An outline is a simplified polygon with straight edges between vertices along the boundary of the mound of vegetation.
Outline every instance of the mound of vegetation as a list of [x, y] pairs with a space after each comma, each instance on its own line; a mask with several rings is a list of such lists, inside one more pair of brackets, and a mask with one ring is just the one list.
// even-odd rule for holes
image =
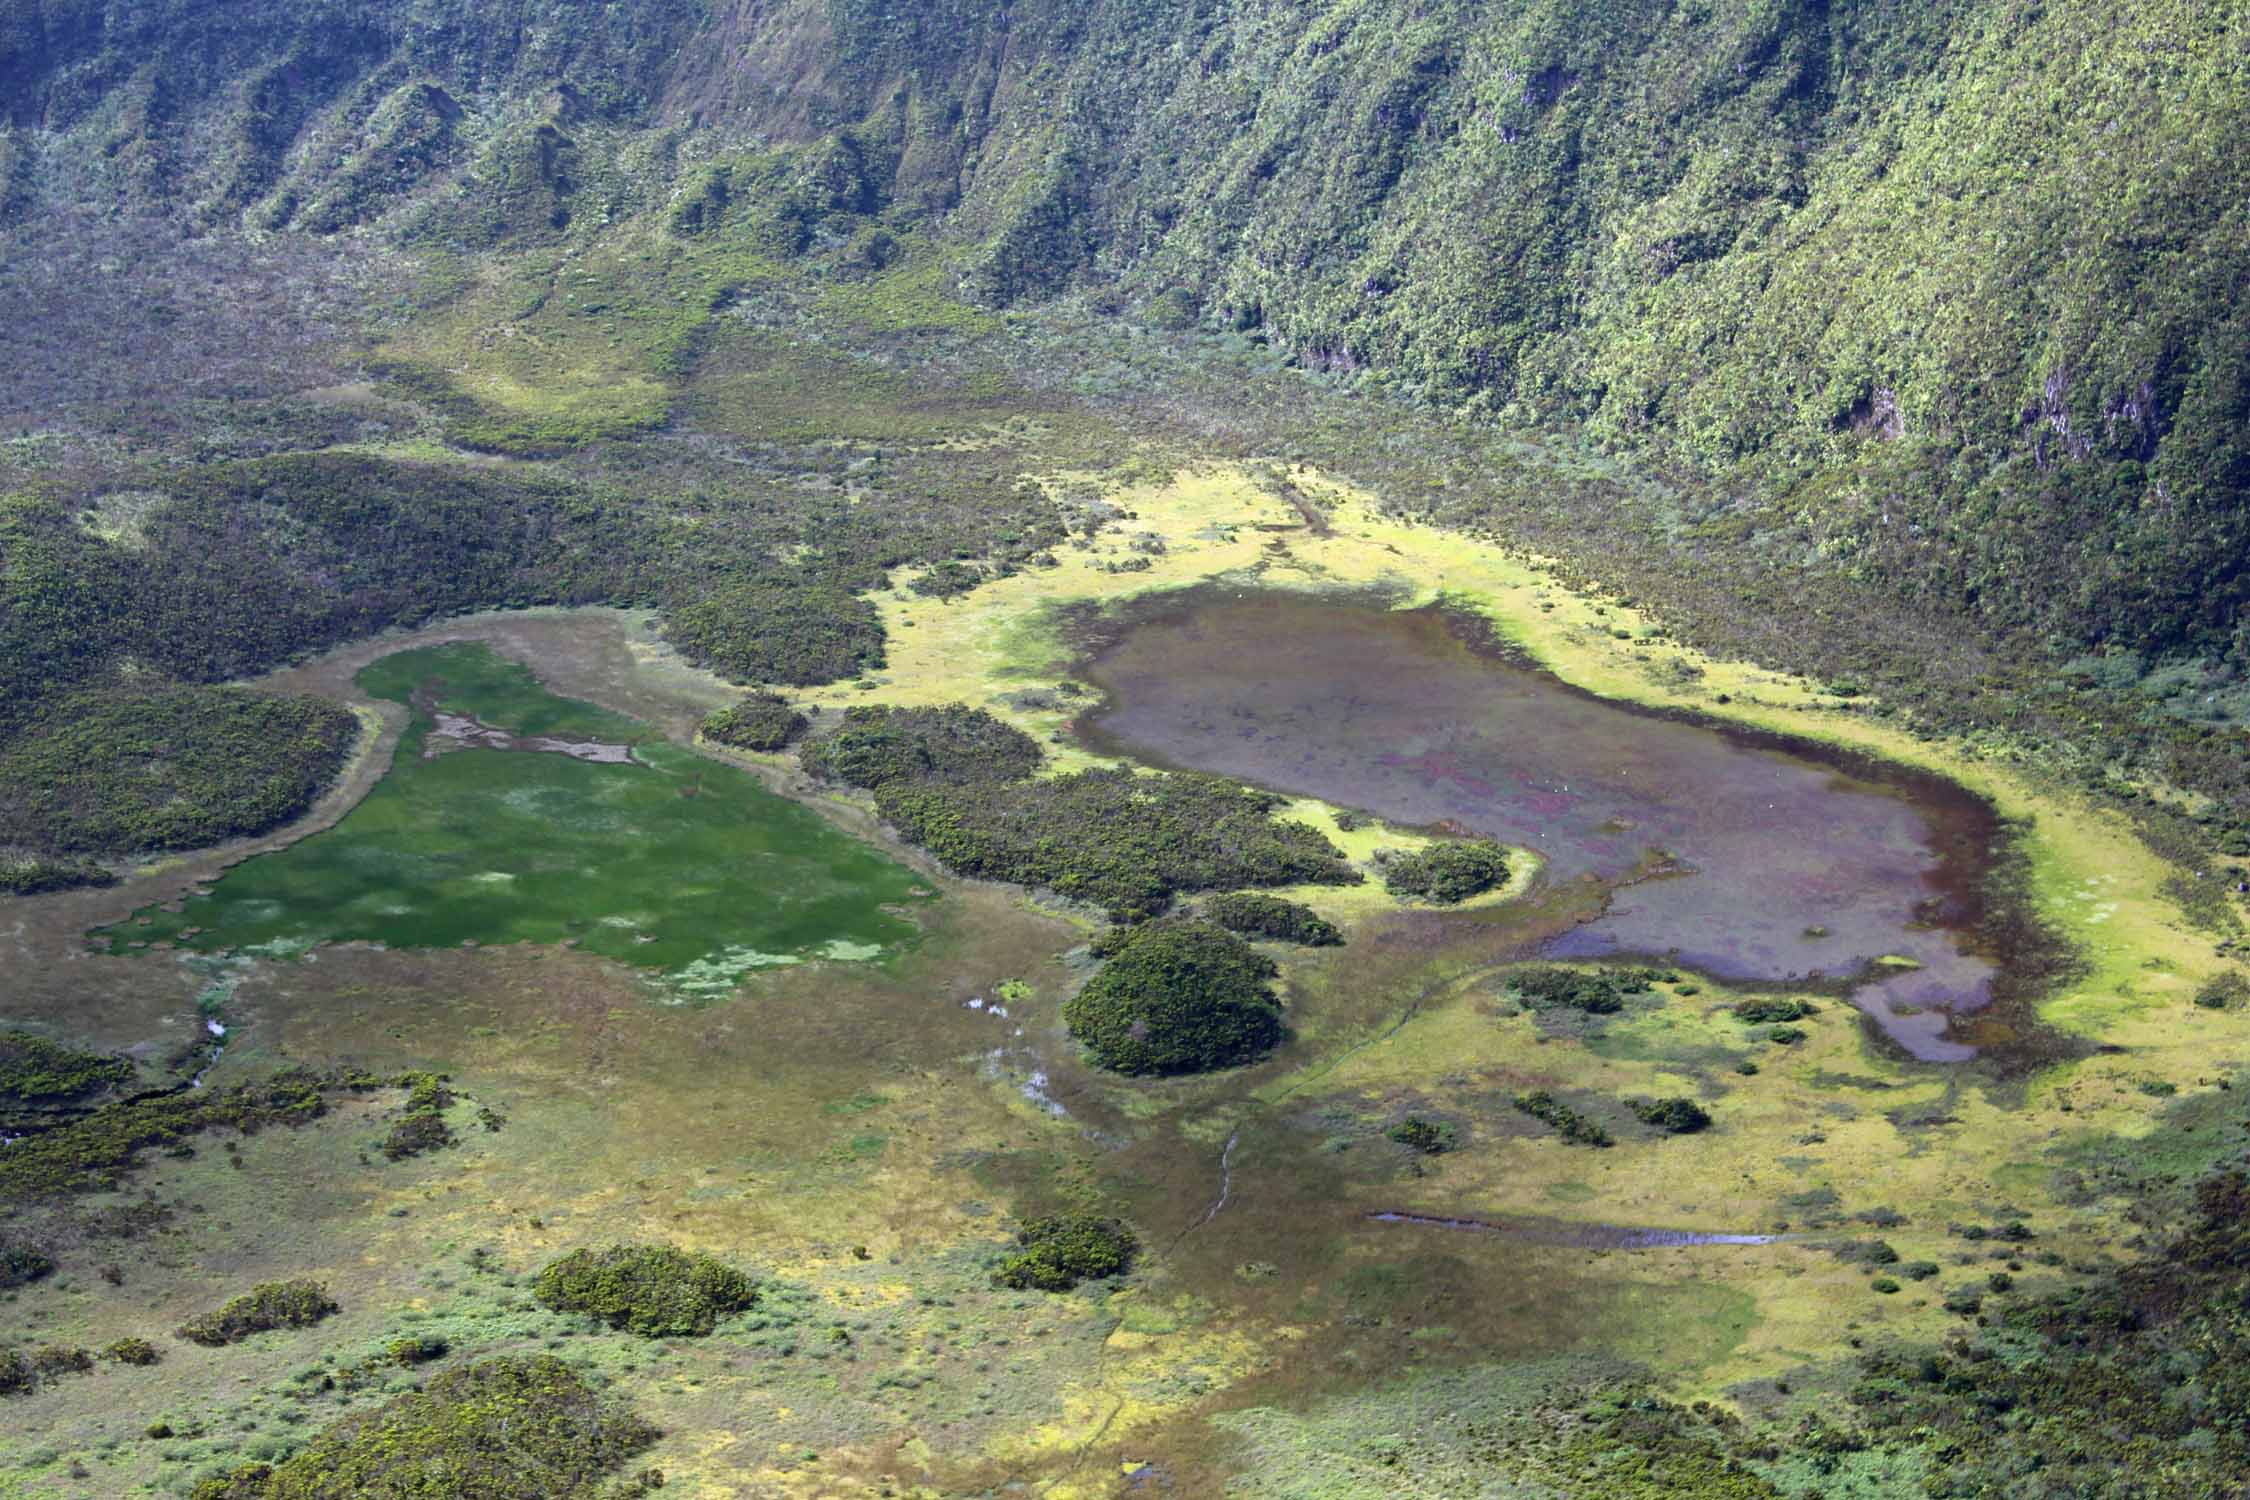
[[1642, 971], [1626, 969], [1582, 970], [1559, 966], [1541, 966], [1517, 971], [1509, 977], [1509, 985], [1527, 1007], [1536, 1011], [1567, 1009], [1592, 1014], [1614, 1014], [1622, 1011], [1629, 997], [1651, 992], [1651, 978]]
[[1545, 1089], [1516, 1096], [1512, 1102], [1517, 1110], [1553, 1127], [1565, 1140], [1595, 1147], [1610, 1147], [1614, 1140], [1601, 1124], [1559, 1100]]
[[1409, 1116], [1384, 1132], [1387, 1138], [1422, 1155], [1436, 1155], [1452, 1151], [1459, 1145], [1458, 1129], [1449, 1123], [1430, 1121], [1419, 1116]]
[[395, 1162], [452, 1146], [457, 1139], [443, 1115], [457, 1101], [446, 1076], [424, 1072], [405, 1075], [398, 1081], [409, 1090], [399, 1117], [387, 1134], [381, 1148], [386, 1159]]
[[1137, 1237], [1119, 1220], [1080, 1213], [1043, 1217], [1026, 1222], [1016, 1235], [1017, 1249], [1006, 1256], [995, 1271], [995, 1279], [1003, 1286], [1063, 1293], [1084, 1281], [1119, 1275], [1127, 1270], [1138, 1247]]
[[1171, 918], [1121, 932], [1114, 941], [1102, 970], [1063, 1006], [1063, 1019], [1097, 1065], [1129, 1075], [1201, 1073], [1254, 1061], [1281, 1041], [1281, 1010], [1268, 985], [1278, 967], [1238, 937], [1210, 923]]
[[750, 1276], [710, 1256], [670, 1247], [617, 1245], [600, 1250], [582, 1249], [546, 1266], [535, 1280], [534, 1295], [541, 1304], [555, 1310], [585, 1313], [613, 1327], [651, 1338], [709, 1335], [720, 1319], [752, 1307], [757, 1294]]
[[900, 781], [921, 786], [954, 786], [983, 781], [1017, 781], [1037, 773], [1044, 757], [1035, 740], [984, 710], [954, 704], [938, 707], [856, 706], [848, 710], [841, 727], [804, 748], [802, 759], [807, 769], [824, 778], [870, 789]]
[[1509, 870], [1505, 848], [1488, 840], [1456, 840], [1438, 843], [1420, 851], [1402, 854], [1386, 851], [1381, 863], [1386, 888], [1395, 896], [1443, 905], [1457, 904], [1506, 884]]
[[356, 717], [342, 707], [309, 697], [286, 698], [231, 687], [175, 687], [142, 696], [100, 690], [64, 698], [0, 748], [0, 840], [69, 855], [117, 855], [202, 846], [271, 829], [305, 812], [346, 761], [359, 733]]
[[1310, 825], [1273, 818], [1283, 799], [1212, 777], [1184, 773], [1144, 776], [1125, 770], [1092, 770], [1044, 780], [974, 782], [952, 787], [891, 780], [877, 790], [877, 808], [908, 840], [928, 850], [956, 873], [1038, 887], [1100, 905], [1117, 921], [1138, 920], [1162, 911], [1177, 892], [1301, 884], [1352, 884], [1361, 879], [1335, 847]]
[[1818, 1007], [1810, 1001], [1792, 998], [1758, 998], [1741, 1002], [1732, 1009], [1737, 1019], [1747, 1024], [1783, 1024], [1798, 1021], [1818, 1013]]
[[1228, 892], [1210, 898], [1202, 903], [1201, 914], [1207, 919], [1241, 935], [1311, 946], [1340, 946], [1344, 937], [1338, 928], [1305, 905], [1259, 892]]
[[131, 1081], [136, 1074], [132, 1064], [121, 1058], [76, 1051], [20, 1030], [0, 1031], [0, 1106], [48, 1106], [76, 1100], [94, 1092]]
[[0, 1291], [23, 1286], [51, 1274], [56, 1265], [49, 1256], [30, 1246], [0, 1239]]
[[309, 1278], [284, 1282], [261, 1283], [246, 1294], [233, 1299], [218, 1310], [187, 1322], [177, 1332], [186, 1341], [217, 1348], [269, 1330], [310, 1327], [341, 1310], [324, 1285]]
[[736, 682], [811, 686], [857, 677], [885, 664], [885, 632], [875, 605], [844, 587], [822, 583], [754, 577], [721, 582], [671, 611], [666, 624], [667, 637], [690, 660]]
[[717, 744], [746, 751], [769, 753], [781, 751], [806, 731], [809, 721], [778, 695], [756, 692], [739, 703], [708, 715], [701, 725], [700, 734]]
[[578, 1374], [552, 1356], [496, 1358], [437, 1374], [425, 1386], [328, 1427], [297, 1453], [276, 1465], [256, 1464], [195, 1486], [191, 1500], [447, 1500], [623, 1500], [659, 1487], [662, 1479], [650, 1470], [620, 1491], [612, 1477], [661, 1434], [623, 1405], [601, 1398]]
[[76, 889], [106, 887], [118, 883], [116, 874], [86, 861], [56, 859], [30, 853], [0, 854], [0, 895], [31, 896]]
[[2201, 986], [2194, 997], [2194, 1004], [2204, 1009], [2230, 1009], [2250, 1003], [2250, 979], [2240, 970], [2230, 970], [2211, 979]]
[[89, 1351], [79, 1347], [50, 1344], [27, 1353], [13, 1348], [0, 1350], [0, 1396], [29, 1394], [45, 1381], [61, 1375], [88, 1373], [93, 1367], [93, 1358]]
[[1711, 1116], [1700, 1104], [1684, 1096], [1669, 1099], [1636, 1101], [1629, 1106], [1642, 1122], [1670, 1134], [1683, 1134], [1699, 1132], [1711, 1125]]

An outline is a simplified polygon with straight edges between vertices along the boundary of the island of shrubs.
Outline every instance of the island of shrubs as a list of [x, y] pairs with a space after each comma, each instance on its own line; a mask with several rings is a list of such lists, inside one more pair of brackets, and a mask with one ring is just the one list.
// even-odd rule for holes
[[49, 1107], [74, 1101], [92, 1093], [131, 1081], [135, 1075], [133, 1065], [121, 1058], [77, 1051], [21, 1030], [0, 1031], [0, 1107]]
[[1528, 1009], [1539, 1011], [1566, 1009], [1591, 1014], [1615, 1014], [1623, 1009], [1628, 997], [1651, 992], [1653, 975], [1646, 971], [1630, 969], [1583, 970], [1550, 965], [1521, 969], [1509, 977], [1509, 985]]
[[800, 737], [810, 725], [805, 716], [791, 708], [785, 699], [771, 693], [755, 693], [734, 705], [708, 715], [701, 725], [701, 735], [714, 743], [734, 749], [763, 753], [779, 752]]
[[662, 1474], [647, 1469], [620, 1487], [611, 1477], [661, 1436], [658, 1430], [621, 1405], [601, 1398], [571, 1368], [551, 1356], [495, 1358], [437, 1374], [425, 1386], [328, 1427], [297, 1453], [277, 1464], [253, 1464], [196, 1485], [190, 1500], [431, 1500], [441, 1495], [447, 1500], [628, 1500], [662, 1487]]
[[1401, 854], [1389, 850], [1379, 854], [1385, 886], [1394, 896], [1442, 905], [1457, 904], [1504, 885], [1510, 873], [1505, 848], [1489, 840], [1449, 840], [1417, 852]]
[[999, 1284], [1018, 1289], [1064, 1292], [1083, 1282], [1123, 1274], [1138, 1247], [1135, 1235], [1121, 1221], [1080, 1213], [1035, 1218], [1025, 1223], [1016, 1236], [1017, 1249], [1003, 1258], [994, 1274]]
[[1282, 1038], [1281, 1008], [1268, 985], [1278, 966], [1235, 935], [1203, 920], [1172, 918], [1112, 931], [1096, 949], [1107, 958], [1102, 970], [1063, 1006], [1063, 1019], [1095, 1064], [1135, 1076], [1197, 1073], [1254, 1062]]
[[1306, 884], [1353, 884], [1362, 878], [1335, 847], [1309, 825], [1274, 818], [1284, 800], [1214, 777], [1184, 773], [1140, 775], [1126, 769], [1096, 769], [1048, 779], [1034, 776], [1042, 761], [1036, 742], [982, 710], [964, 707], [902, 708], [874, 705], [854, 709], [838, 732], [805, 746], [802, 763], [816, 775], [873, 790], [878, 812], [908, 841], [926, 849], [957, 874], [1042, 888], [1101, 906], [1116, 921], [1140, 921], [1163, 912], [1179, 892]]
[[1613, 1138], [1601, 1124], [1557, 1099], [1548, 1091], [1540, 1090], [1516, 1096], [1512, 1104], [1519, 1111], [1553, 1127], [1566, 1141], [1602, 1148], [1614, 1145]]
[[1203, 917], [1241, 935], [1316, 947], [1341, 945], [1342, 931], [1305, 905], [1257, 892], [1244, 891], [1219, 894], [1202, 903]]
[[546, 1266], [534, 1284], [534, 1299], [550, 1309], [588, 1314], [612, 1327], [650, 1338], [708, 1335], [722, 1318], [751, 1308], [757, 1296], [751, 1277], [713, 1257], [666, 1246], [615, 1245], [601, 1250], [582, 1249]]
[[314, 1280], [305, 1279], [261, 1284], [216, 1311], [190, 1321], [177, 1330], [180, 1338], [209, 1347], [222, 1347], [263, 1331], [311, 1326], [340, 1310], [324, 1285]]

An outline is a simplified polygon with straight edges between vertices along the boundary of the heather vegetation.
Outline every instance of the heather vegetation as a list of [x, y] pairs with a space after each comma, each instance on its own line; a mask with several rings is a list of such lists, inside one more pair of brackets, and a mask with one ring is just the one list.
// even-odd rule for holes
[[1137, 1237], [1121, 1222], [1081, 1212], [1032, 1219], [1021, 1227], [1014, 1238], [1017, 1248], [1004, 1256], [994, 1274], [1000, 1285], [1019, 1289], [1064, 1292], [1083, 1282], [1121, 1275], [1127, 1269], [1138, 1246]]
[[180, 1337], [190, 1342], [215, 1347], [231, 1344], [261, 1332], [309, 1327], [341, 1310], [324, 1285], [314, 1280], [298, 1280], [282, 1283], [263, 1283], [212, 1312], [187, 1321], [178, 1331]]
[[136, 1070], [126, 1059], [75, 1050], [21, 1030], [0, 1031], [0, 1107], [51, 1106], [73, 1101], [133, 1080]]
[[1309, 947], [1336, 946], [1344, 941], [1340, 929], [1303, 904], [1256, 892], [1226, 892], [1203, 901], [1199, 912], [1204, 918], [1243, 936], [1281, 941]]
[[758, 1300], [755, 1286], [746, 1274], [709, 1255], [685, 1252], [670, 1246], [615, 1245], [601, 1250], [581, 1250], [547, 1265], [535, 1279], [534, 1294], [541, 1304], [557, 1310], [584, 1313], [618, 1329], [649, 1339], [709, 1335], [721, 1320], [750, 1308]]
[[729, 748], [762, 753], [773, 753], [785, 749], [806, 731], [810, 724], [804, 715], [790, 708], [786, 700], [774, 694], [758, 693], [706, 717], [699, 731], [704, 738]]
[[1234, 935], [1208, 923], [1190, 919], [1163, 919], [1124, 932], [1108, 945], [1102, 970], [1063, 1006], [1063, 1019], [1096, 1065], [1134, 1075], [1199, 1073], [1253, 1062], [1280, 1042], [1283, 1031], [1280, 1008], [1268, 985], [1278, 966]]
[[1392, 853], [1382, 861], [1383, 883], [1395, 895], [1439, 905], [1454, 905], [1503, 885], [1508, 877], [1507, 853], [1501, 846], [1486, 840], [1441, 841], [1423, 850], [1400, 854]]

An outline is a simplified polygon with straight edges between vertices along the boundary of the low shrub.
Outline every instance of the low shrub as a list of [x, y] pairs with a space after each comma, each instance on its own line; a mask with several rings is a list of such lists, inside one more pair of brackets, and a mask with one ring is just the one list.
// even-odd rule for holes
[[1613, 1014], [1622, 1010], [1628, 997], [1651, 992], [1652, 985], [1644, 972], [1627, 969], [1582, 970], [1559, 966], [1542, 966], [1516, 971], [1507, 982], [1525, 1005], [1534, 1010], [1572, 1009], [1590, 1014]]
[[1817, 1012], [1817, 1008], [1812, 1002], [1791, 998], [1759, 998], [1742, 1002], [1733, 1008], [1733, 1015], [1746, 1024], [1773, 1024], [1793, 1022], [1809, 1017]]
[[84, 888], [104, 888], [117, 884], [119, 876], [90, 862], [49, 858], [37, 855], [0, 855], [0, 895], [31, 896]]
[[188, 1322], [177, 1331], [180, 1338], [209, 1347], [222, 1347], [267, 1330], [310, 1327], [341, 1310], [322, 1283], [307, 1279], [284, 1282], [263, 1283], [214, 1312]]
[[386, 1346], [385, 1355], [391, 1362], [401, 1366], [411, 1367], [442, 1359], [450, 1350], [450, 1344], [444, 1337], [431, 1334], [394, 1339]]
[[2250, 977], [2238, 970], [2230, 970], [2211, 979], [2201, 986], [2194, 997], [2194, 1004], [2202, 1008], [2220, 1010], [2232, 1008], [2250, 1000]]
[[757, 693], [730, 707], [712, 713], [702, 722], [700, 734], [714, 743], [739, 750], [773, 754], [785, 748], [809, 728], [809, 720], [776, 694]]
[[1002, 1286], [1062, 1293], [1085, 1281], [1119, 1275], [1127, 1270], [1138, 1245], [1136, 1237], [1122, 1222], [1086, 1214], [1067, 1214], [1029, 1220], [1017, 1234], [1018, 1250], [1003, 1258], [994, 1276]]
[[859, 676], [884, 665], [885, 631], [875, 605], [842, 586], [805, 581], [751, 578], [724, 582], [671, 611], [666, 624], [667, 636], [686, 658], [735, 682], [813, 686]]
[[330, 1426], [294, 1455], [274, 1465], [254, 1464], [196, 1485], [190, 1500], [544, 1500], [618, 1500], [656, 1487], [648, 1475], [619, 1491], [610, 1477], [657, 1439], [659, 1431], [620, 1404], [602, 1398], [564, 1363], [549, 1356], [496, 1358], [438, 1374], [423, 1387]]
[[396, 1162], [455, 1145], [458, 1139], [444, 1118], [444, 1112], [457, 1101], [446, 1076], [432, 1073], [412, 1073], [400, 1076], [398, 1083], [409, 1091], [400, 1117], [388, 1132], [381, 1148], [386, 1159]]
[[1385, 887], [1394, 895], [1444, 905], [1456, 904], [1506, 884], [1509, 873], [1506, 850], [1499, 844], [1485, 840], [1457, 840], [1442, 842], [1413, 853], [1392, 855], [1382, 861]]
[[1565, 1140], [1598, 1148], [1610, 1147], [1614, 1142], [1607, 1130], [1598, 1123], [1558, 1100], [1549, 1091], [1542, 1090], [1516, 1096], [1512, 1102], [1516, 1109], [1555, 1128]]
[[45, 1254], [29, 1246], [0, 1240], [0, 1289], [11, 1289], [25, 1285], [51, 1274], [55, 1268], [54, 1262]]
[[1096, 1065], [1127, 1074], [1177, 1074], [1203, 1072], [1248, 1063], [1273, 1048], [1282, 1037], [1281, 1010], [1267, 983], [1278, 971], [1276, 965], [1236, 936], [1212, 924], [1192, 919], [1168, 919], [1125, 931], [1113, 945], [1103, 969], [1063, 1006], [1063, 1019]]
[[1444, 1154], [1457, 1148], [1459, 1131], [1449, 1123], [1429, 1121], [1418, 1116], [1409, 1116], [1384, 1132], [1389, 1139], [1424, 1155]]
[[17, 1029], [0, 1033], [0, 1104], [44, 1106], [72, 1101], [102, 1089], [129, 1082], [135, 1077], [135, 1068], [125, 1059], [74, 1050]]
[[1203, 902], [1201, 914], [1208, 920], [1241, 935], [1317, 947], [1341, 945], [1343, 938], [1339, 929], [1305, 905], [1261, 893], [1244, 891], [1220, 894]]
[[143, 1338], [128, 1336], [115, 1341], [101, 1350], [103, 1357], [118, 1363], [133, 1366], [150, 1366], [160, 1362], [161, 1354], [156, 1345]]
[[1712, 1120], [1710, 1114], [1696, 1102], [1683, 1096], [1668, 1099], [1635, 1101], [1631, 1106], [1634, 1113], [1643, 1122], [1671, 1134], [1695, 1133], [1707, 1128]]
[[957, 703], [938, 707], [905, 708], [886, 705], [861, 705], [849, 709], [840, 728], [807, 746], [801, 756], [806, 769], [826, 779], [870, 789], [901, 781], [925, 786], [1020, 780], [1037, 772], [1045, 758], [1036, 741], [986, 711]]
[[325, 1092], [338, 1088], [359, 1091], [379, 1086], [381, 1080], [364, 1076], [320, 1075], [293, 1069], [250, 1083], [104, 1105], [81, 1118], [21, 1140], [0, 1151], [0, 1204], [113, 1188], [147, 1148], [183, 1148], [192, 1135], [220, 1126], [250, 1134], [269, 1125], [301, 1125], [325, 1113]]
[[533, 1284], [536, 1301], [553, 1310], [585, 1313], [613, 1327], [651, 1338], [709, 1335], [721, 1318], [751, 1308], [757, 1296], [751, 1277], [717, 1259], [667, 1246], [615, 1245], [602, 1250], [582, 1249], [544, 1267]]

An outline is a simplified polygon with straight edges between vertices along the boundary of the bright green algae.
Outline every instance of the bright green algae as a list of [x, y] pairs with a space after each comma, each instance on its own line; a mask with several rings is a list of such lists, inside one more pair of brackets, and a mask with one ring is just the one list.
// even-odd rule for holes
[[[359, 806], [331, 829], [245, 863], [173, 912], [151, 909], [101, 935], [113, 950], [142, 940], [201, 950], [298, 951], [323, 942], [365, 941], [412, 948], [574, 940], [581, 949], [665, 973], [666, 983], [688, 995], [724, 993], [752, 969], [819, 958], [872, 958], [912, 942], [917, 928], [884, 907], [927, 893], [918, 877], [736, 769], [673, 745], [641, 722], [546, 692], [529, 670], [478, 645], [454, 644], [397, 653], [366, 668], [356, 680], [369, 695], [415, 705], [390, 771]], [[465, 716], [514, 736], [631, 746], [631, 763], [599, 763], [556, 752], [471, 747], [426, 754], [438, 725], [432, 710]]]

